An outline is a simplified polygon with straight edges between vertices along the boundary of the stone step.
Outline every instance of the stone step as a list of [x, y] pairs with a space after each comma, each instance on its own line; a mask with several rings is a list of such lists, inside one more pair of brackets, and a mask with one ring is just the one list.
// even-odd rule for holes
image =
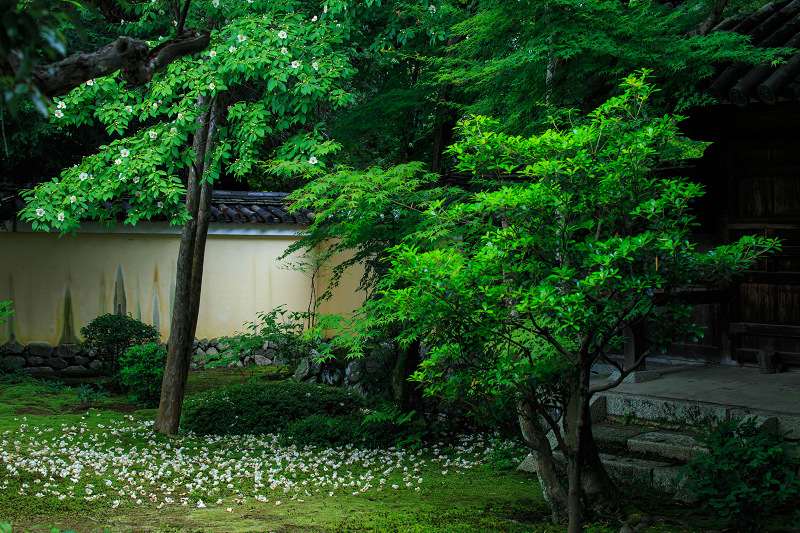
[[[597, 395], [603, 398], [606, 417], [618, 420], [627, 419], [665, 427], [707, 431], [722, 422], [730, 420], [742, 420], [749, 417], [756, 417], [760, 425], [767, 424], [777, 424], [780, 431], [788, 434], [789, 439], [800, 440], [800, 415], [782, 412], [778, 410], [768, 411], [700, 402], [692, 402], [669, 398], [664, 398], [609, 391]], [[598, 421], [599, 417], [592, 419]]]

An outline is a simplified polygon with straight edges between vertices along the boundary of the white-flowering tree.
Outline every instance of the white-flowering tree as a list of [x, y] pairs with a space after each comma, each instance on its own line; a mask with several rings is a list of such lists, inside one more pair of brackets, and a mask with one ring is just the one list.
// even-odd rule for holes
[[[206, 0], [190, 3], [186, 23], [210, 29], [210, 45], [201, 55], [172, 62], [144, 88], [129, 88], [118, 75], [90, 80], [53, 105], [53, 120], [65, 124], [92, 124], [99, 121], [117, 138], [94, 154], [28, 193], [28, 206], [21, 214], [38, 230], [73, 233], [84, 218], [112, 222], [119, 206], [125, 205], [125, 224], [165, 214], [173, 224], [183, 224], [167, 364], [155, 430], [170, 434], [177, 432], [198, 314], [204, 252], [213, 183], [223, 174], [244, 178], [265, 155], [265, 146], [279, 144], [278, 155], [299, 165], [322, 165], [324, 156], [332, 147], [320, 137], [319, 111], [344, 105], [350, 98], [340, 84], [350, 71], [342, 44], [348, 39], [347, 2], [332, 2], [309, 8], [309, 4], [263, 0], [230, 1]], [[155, 0], [135, 7], [142, 12], [140, 26], [164, 19], [166, 0]]]

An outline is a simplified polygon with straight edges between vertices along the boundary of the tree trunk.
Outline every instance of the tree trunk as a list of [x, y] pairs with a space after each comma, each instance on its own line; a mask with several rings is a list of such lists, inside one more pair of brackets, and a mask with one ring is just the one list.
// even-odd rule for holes
[[208, 105], [208, 109], [201, 116], [194, 136], [193, 145], [196, 160], [190, 169], [186, 195], [186, 205], [189, 217], [183, 228], [177, 264], [175, 297], [171, 322], [169, 346], [159, 406], [154, 428], [157, 433], [177, 434], [191, 358], [194, 337], [199, 309], [204, 249], [208, 228], [210, 204], [212, 190], [210, 182], [202, 182], [203, 175], [207, 167], [206, 156], [213, 146], [213, 135], [216, 130], [216, 98], [210, 106], [209, 97], [201, 96], [198, 102], [200, 107]]
[[581, 497], [581, 478], [585, 437], [584, 413], [588, 411], [588, 394], [584, 394], [581, 379], [578, 386], [571, 395], [565, 407], [563, 424], [564, 428], [564, 439], [566, 446], [565, 454], [567, 462], [568, 494], [567, 502], [568, 506], [568, 533], [580, 533], [583, 517]]
[[409, 412], [413, 410], [419, 410], [421, 402], [421, 389], [415, 384], [410, 383], [408, 379], [416, 370], [420, 363], [420, 340], [412, 341], [406, 348], [398, 347], [397, 354], [397, 358], [392, 373], [392, 390], [396, 405], [404, 412]]
[[544, 430], [530, 403], [520, 398], [517, 403], [518, 418], [522, 435], [526, 445], [529, 449], [534, 460], [536, 473], [546, 502], [550, 505], [553, 523], [561, 523], [566, 522], [568, 516], [567, 511], [567, 492], [561, 480], [557, 465], [554, 459], [551, 447]]
[[[581, 478], [581, 488], [587, 505], [591, 506], [592, 510], [601, 515], [608, 515], [615, 509], [619, 501], [619, 491], [601, 461], [598, 449], [590, 429], [584, 432], [585, 442], [583, 446], [583, 472]], [[590, 414], [587, 409], [588, 427], [591, 428]]]

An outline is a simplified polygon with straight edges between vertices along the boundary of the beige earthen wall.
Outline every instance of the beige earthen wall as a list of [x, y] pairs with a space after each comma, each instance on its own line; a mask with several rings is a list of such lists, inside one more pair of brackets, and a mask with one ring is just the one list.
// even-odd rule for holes
[[[180, 237], [176, 230], [153, 224], [150, 229], [138, 227], [135, 234], [122, 229], [109, 234], [100, 230], [61, 237], [54, 234], [36, 233], [24, 230], [0, 232], [0, 301], [13, 300], [14, 312], [0, 328], [0, 344], [15, 338], [21, 345], [40, 340], [54, 345], [80, 340], [80, 328], [99, 315], [120, 310], [159, 328], [164, 339], [168, 338], [175, 283], [175, 267]], [[251, 228], [250, 234], [219, 234], [213, 228], [207, 243], [200, 312], [197, 329], [197, 338], [230, 335], [243, 329], [243, 322], [254, 320], [257, 313], [282, 305], [290, 310], [305, 311], [309, 305], [310, 277], [305, 273], [281, 267], [277, 259], [289, 243], [296, 239], [292, 234], [296, 229], [276, 226], [281, 234], [264, 234], [263, 228]], [[319, 310], [325, 312], [350, 312], [362, 302], [363, 294], [356, 291], [360, 273], [347, 277], [337, 289], [333, 300]], [[317, 286], [320, 294], [325, 288]]]

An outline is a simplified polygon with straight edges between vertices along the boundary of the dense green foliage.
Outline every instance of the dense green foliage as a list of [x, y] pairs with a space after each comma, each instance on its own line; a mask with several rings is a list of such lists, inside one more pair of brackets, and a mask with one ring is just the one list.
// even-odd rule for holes
[[150, 343], [139, 346], [134, 346], [126, 350], [120, 358], [120, 367], [121, 381], [130, 393], [131, 400], [136, 404], [143, 405], [147, 407], [157, 407], [159, 400], [167, 352], [160, 344]]
[[129, 315], [118, 315], [109, 313], [95, 318], [86, 326], [81, 329], [81, 334], [84, 339], [84, 346], [96, 351], [98, 356], [104, 363], [108, 371], [113, 375], [117, 375], [120, 370], [120, 360], [123, 353], [130, 347], [159, 342], [160, 334], [154, 327], [138, 320]]
[[363, 407], [363, 399], [352, 391], [326, 386], [283, 381], [266, 383], [251, 383], [205, 392], [188, 399], [184, 405], [181, 428], [201, 434], [257, 434], [278, 433], [291, 423], [315, 414], [333, 417], [352, 414]]
[[[320, 113], [348, 103], [350, 97], [339, 85], [351, 70], [341, 49], [348, 35], [346, 4], [338, 2], [318, 11], [314, 7], [258, 0], [251, 3], [192, 2], [187, 24], [199, 23], [212, 29], [211, 44], [205, 55], [173, 63], [146, 88], [132, 89], [113, 76], [90, 81], [58, 101], [51, 111], [55, 124], [76, 126], [102, 124], [113, 140], [31, 193], [22, 216], [31, 221], [35, 229], [73, 232], [86, 217], [112, 222], [115, 215], [103, 207], [106, 201], [126, 200], [134, 208], [126, 210], [126, 224], [164, 214], [176, 225], [184, 222], [186, 212], [180, 200], [188, 167], [194, 162], [195, 151], [186, 149], [195, 130], [206, 120], [214, 123], [205, 169], [201, 169], [204, 181], [218, 182], [224, 175], [241, 179], [252, 173], [259, 160], [275, 156], [302, 166], [324, 166], [324, 158], [334, 147], [324, 139], [319, 120]], [[160, 33], [163, 43], [166, 30], [158, 2], [134, 5], [139, 21], [124, 26], [130, 35]]]
[[701, 439], [708, 449], [708, 453], [698, 454], [696, 458], [685, 466], [684, 473], [687, 478], [687, 491], [696, 498], [703, 507], [709, 509], [720, 519], [730, 522], [736, 531], [744, 533], [754, 533], [762, 530], [765, 520], [774, 515], [777, 509], [788, 505], [796, 510], [800, 504], [800, 463], [797, 458], [798, 447], [796, 443], [791, 443], [780, 433], [775, 425], [759, 425], [755, 416], [742, 421], [729, 420], [716, 427], [708, 436]]

